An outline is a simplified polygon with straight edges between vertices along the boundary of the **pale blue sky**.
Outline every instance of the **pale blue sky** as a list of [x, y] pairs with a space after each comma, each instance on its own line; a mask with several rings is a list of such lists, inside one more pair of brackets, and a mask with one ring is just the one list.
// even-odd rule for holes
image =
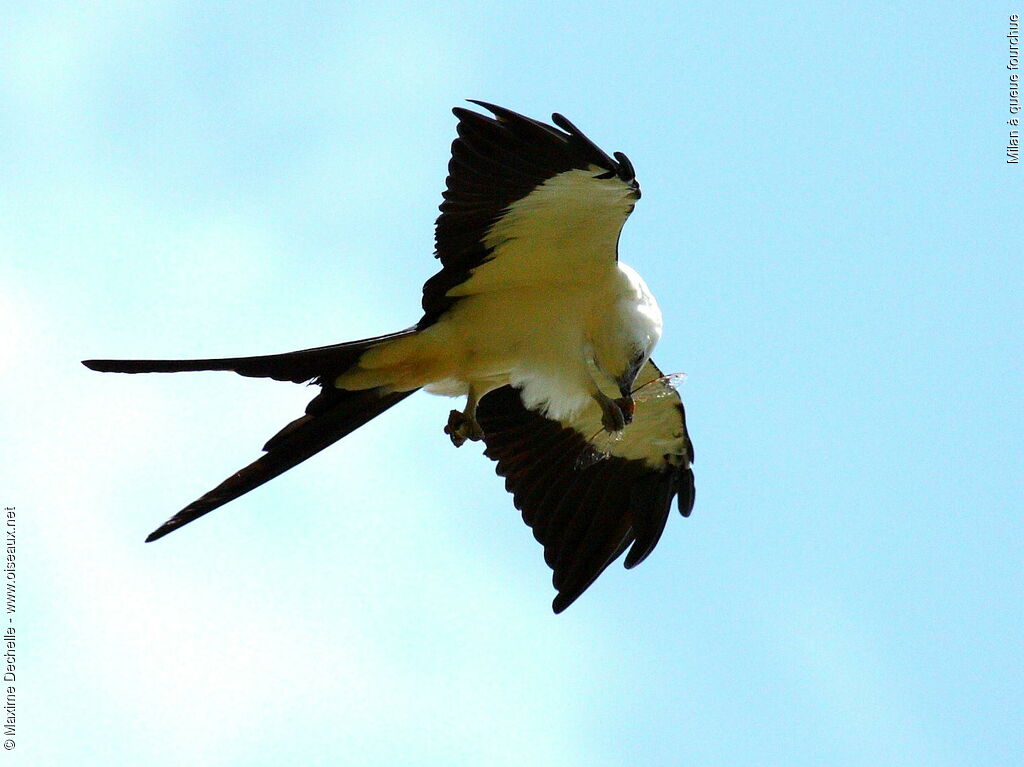
[[[1009, 7], [998, 3], [839, 4], [603, 3], [51, 3], [7, 4], [0, 39], [0, 318], [5, 343], [3, 503], [19, 508], [17, 761], [34, 765], [400, 765], [985, 766], [1021, 764], [1022, 658], [1021, 170], [1006, 164]], [[454, 450], [441, 430], [451, 403], [421, 394], [287, 475], [155, 545], [141, 541], [163, 519], [256, 456], [262, 443], [305, 405], [310, 389], [223, 374], [135, 377], [91, 374], [77, 360], [105, 356], [213, 356], [286, 351], [395, 330], [416, 321], [421, 282], [435, 270], [431, 237], [455, 124], [450, 108], [468, 97], [489, 100], [542, 119], [559, 110], [605, 148], [629, 154], [645, 192], [621, 239], [621, 257], [645, 275], [667, 318], [658, 365], [689, 375], [682, 389], [696, 451], [697, 504], [690, 520], [674, 515], [656, 552], [632, 573], [613, 566], [565, 615], [550, 614], [550, 571], [478, 445]]]

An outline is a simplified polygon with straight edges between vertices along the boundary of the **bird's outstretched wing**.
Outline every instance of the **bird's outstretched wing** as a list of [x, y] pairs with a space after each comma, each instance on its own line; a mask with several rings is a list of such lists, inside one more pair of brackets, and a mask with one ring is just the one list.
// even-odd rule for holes
[[506, 385], [481, 399], [476, 415], [485, 433], [486, 455], [497, 462], [496, 472], [505, 478], [507, 488], [537, 540], [544, 546], [545, 561], [553, 570], [553, 583], [558, 593], [552, 605], [556, 613], [566, 609], [616, 559], [628, 549], [624, 565], [630, 569], [645, 559], [660, 539], [674, 496], [681, 514], [688, 516], [694, 503], [693, 449], [687, 433], [683, 405], [670, 380], [650, 361], [636, 378], [634, 421], [617, 437], [609, 437], [602, 429], [599, 409], [594, 405], [566, 424], [525, 408], [517, 390]]
[[491, 112], [494, 118], [463, 108], [454, 108], [458, 122], [441, 213], [436, 223], [436, 255], [444, 268], [424, 284], [422, 304], [425, 314], [418, 327], [430, 325], [462, 296], [517, 286], [583, 279], [592, 263], [616, 260], [619, 233], [640, 194], [632, 164], [622, 152], [609, 157], [561, 114], [551, 116], [557, 128], [485, 102], [473, 101]]

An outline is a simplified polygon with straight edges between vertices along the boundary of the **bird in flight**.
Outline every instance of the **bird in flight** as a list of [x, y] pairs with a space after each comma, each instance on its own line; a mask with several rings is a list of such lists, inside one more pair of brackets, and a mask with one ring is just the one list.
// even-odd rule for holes
[[455, 107], [458, 124], [434, 240], [441, 269], [423, 285], [422, 318], [413, 326], [389, 335], [267, 356], [182, 360], [86, 360], [83, 364], [95, 371], [129, 373], [223, 370], [321, 387], [302, 415], [267, 441], [263, 455], [175, 514], [145, 540], [154, 541], [276, 477], [360, 427], [420, 389], [440, 395], [467, 397], [463, 410], [452, 410], [444, 430], [455, 446], [480, 439], [553, 569], [554, 612], [565, 610], [614, 561], [626, 551], [625, 567], [635, 567], [652, 551], [661, 536], [674, 498], [682, 515], [688, 516], [694, 503], [693, 450], [686, 430], [684, 409], [671, 377], [664, 376], [649, 357], [662, 332], [662, 313], [643, 279], [618, 259], [619, 234], [641, 193], [632, 164], [622, 152], [609, 157], [562, 115], [553, 114], [554, 127], [488, 103], [472, 101], [494, 116]]

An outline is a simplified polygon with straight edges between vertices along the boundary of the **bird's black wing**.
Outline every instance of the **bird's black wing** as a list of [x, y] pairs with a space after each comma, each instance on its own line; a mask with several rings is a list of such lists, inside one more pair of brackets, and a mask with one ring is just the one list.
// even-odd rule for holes
[[485, 434], [486, 454], [497, 462], [496, 472], [503, 477], [518, 509], [544, 549], [545, 560], [553, 570], [553, 584], [558, 593], [552, 605], [556, 613], [565, 609], [589, 587], [604, 569], [628, 549], [625, 566], [632, 569], [647, 557], [661, 537], [674, 496], [681, 514], [688, 516], [694, 504], [693, 451], [686, 429], [684, 408], [677, 392], [651, 361], [636, 379], [634, 421], [615, 439], [602, 431], [600, 412], [595, 405], [566, 424], [525, 408], [517, 390], [507, 385], [488, 394], [479, 403], [477, 416]]
[[[579, 273], [575, 258], [615, 258], [619, 231], [640, 194], [632, 164], [622, 152], [609, 157], [561, 114], [551, 116], [557, 128], [494, 105], [473, 101], [494, 114], [494, 118], [463, 108], [455, 108], [458, 136], [452, 144], [447, 184], [436, 225], [436, 256], [444, 267], [424, 284], [422, 304], [425, 313], [418, 326], [429, 326], [462, 295], [535, 279], [548, 270]], [[479, 267], [493, 261], [492, 274]], [[465, 285], [475, 275], [477, 284]]]

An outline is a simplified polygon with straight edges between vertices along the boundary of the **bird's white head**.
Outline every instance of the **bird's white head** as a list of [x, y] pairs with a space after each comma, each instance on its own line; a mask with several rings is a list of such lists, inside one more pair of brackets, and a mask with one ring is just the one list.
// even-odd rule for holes
[[641, 277], [631, 267], [619, 262], [615, 304], [610, 314], [604, 341], [595, 350], [598, 365], [615, 379], [618, 388], [623, 397], [627, 397], [637, 374], [647, 361], [661, 336], [662, 328], [662, 314], [654, 297]]

